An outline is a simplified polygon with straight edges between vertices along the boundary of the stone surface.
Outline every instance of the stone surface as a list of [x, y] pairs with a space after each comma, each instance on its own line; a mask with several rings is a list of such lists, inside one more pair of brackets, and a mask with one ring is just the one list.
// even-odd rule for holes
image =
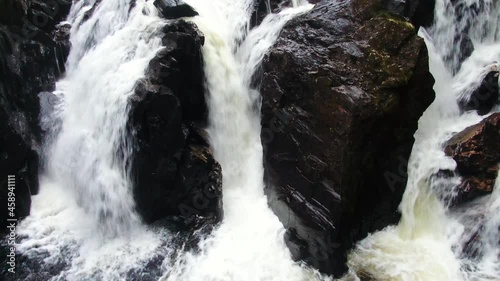
[[162, 16], [167, 19], [176, 19], [184, 17], [193, 17], [199, 14], [191, 6], [187, 4], [182, 0], [155, 0], [154, 4], [157, 8]]
[[260, 81], [262, 98], [262, 139], [265, 150], [265, 160], [267, 191], [270, 205], [287, 229], [287, 244], [295, 258], [303, 260], [324, 272], [338, 275], [344, 272], [345, 254], [355, 241], [364, 237], [367, 233], [397, 222], [399, 218], [397, 209], [406, 184], [406, 163], [412, 147], [418, 119], [434, 98], [433, 86], [434, 80], [429, 72], [427, 51], [423, 40], [417, 37], [415, 28], [404, 19], [387, 11], [381, 1], [354, 0], [350, 1], [322, 1], [312, 11], [289, 22], [264, 60], [261, 71], [254, 80]]
[[[64, 72], [64, 62], [69, 51], [69, 45], [68, 36], [55, 36], [58, 31], [57, 22], [64, 18], [69, 10], [70, 3], [61, 0], [48, 3], [36, 0], [20, 1], [5, 0], [0, 5], [2, 16], [0, 16], [0, 153], [0, 202], [3, 206], [7, 206], [8, 195], [7, 184], [7, 175], [16, 175], [16, 218], [22, 218], [28, 215], [30, 210], [31, 195], [38, 193], [38, 161], [42, 130], [39, 125], [40, 106], [38, 96], [40, 92], [54, 90], [55, 82]], [[7, 208], [3, 208], [0, 212], [0, 231], [4, 231], [7, 214]]]
[[220, 165], [214, 160], [204, 133], [203, 127], [206, 123], [207, 109], [204, 96], [204, 78], [201, 51], [205, 39], [194, 24], [179, 20], [164, 26], [163, 48], [150, 63], [144, 80], [140, 81], [131, 100], [130, 120], [128, 126], [136, 141], [132, 171], [135, 183], [134, 195], [139, 212], [146, 222], [150, 223], [169, 216], [179, 215], [196, 224], [201, 217], [205, 222], [218, 222], [222, 217], [222, 175]]
[[462, 203], [473, 199], [481, 195], [488, 194], [493, 191], [499, 168], [500, 158], [500, 113], [495, 113], [485, 119], [478, 124], [469, 127], [453, 136], [445, 145], [445, 153], [456, 161], [458, 174], [462, 176], [462, 183], [457, 187], [458, 193], [454, 201], [455, 204]]

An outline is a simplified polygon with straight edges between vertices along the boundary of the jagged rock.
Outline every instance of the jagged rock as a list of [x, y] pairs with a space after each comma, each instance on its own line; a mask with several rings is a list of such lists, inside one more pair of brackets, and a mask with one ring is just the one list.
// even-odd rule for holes
[[500, 102], [499, 97], [499, 71], [498, 66], [494, 65], [483, 79], [481, 83], [478, 88], [473, 91], [469, 96], [459, 101], [460, 108], [464, 111], [476, 110], [479, 115], [484, 115], [489, 113], [495, 105], [496, 105]]
[[457, 187], [458, 194], [455, 200], [456, 204], [471, 200], [481, 195], [492, 193], [499, 168], [498, 163], [500, 163], [500, 113], [496, 113], [482, 120], [479, 124], [471, 126], [453, 136], [445, 145], [445, 153], [456, 161], [457, 165], [457, 172], [462, 176], [463, 180], [461, 184]]
[[201, 52], [201, 48], [204, 43], [204, 38], [195, 25], [181, 20], [169, 24], [163, 28], [164, 33], [163, 42], [164, 47], [149, 64], [146, 77], [137, 86], [134, 94], [131, 98], [131, 109], [128, 127], [135, 139], [136, 145], [132, 168], [135, 183], [134, 196], [139, 212], [146, 222], [152, 222], [174, 215], [182, 216], [187, 220], [198, 225], [200, 217], [205, 222], [217, 223], [222, 217], [222, 177], [220, 165], [214, 160], [202, 128], [206, 122], [207, 112], [203, 84], [204, 78]]
[[[29, 132], [26, 123], [26, 121], [20, 113], [6, 112], [4, 108], [0, 107], [0, 137], [0, 203], [5, 206], [0, 213], [0, 233], [3, 232], [8, 224], [6, 219], [13, 218], [22, 219], [30, 214], [31, 198], [31, 194], [37, 192], [38, 186], [38, 154], [35, 148], [31, 147], [27, 141], [23, 137], [29, 137]], [[14, 209], [15, 217], [12, 217], [7, 208], [9, 202], [8, 176], [15, 176], [15, 188], [13, 191], [15, 195], [15, 207]]]
[[312, 11], [289, 22], [282, 31], [280, 37], [264, 59], [261, 72], [262, 116], [262, 139], [265, 150], [265, 161], [267, 190], [270, 205], [287, 229], [286, 241], [294, 257], [305, 261], [323, 272], [339, 275], [344, 271], [346, 252], [356, 240], [363, 238], [368, 233], [384, 227], [399, 220], [397, 209], [406, 184], [406, 168], [419, 118], [434, 99], [433, 78], [429, 72], [427, 51], [423, 40], [417, 36], [415, 28], [402, 18], [387, 12], [380, 1], [322, 1]]
[[56, 0], [52, 1], [40, 0], [29, 0], [31, 4], [28, 12], [27, 19], [36, 27], [45, 31], [49, 34], [55, 29], [56, 25], [63, 21], [68, 14], [71, 7], [72, 1], [66, 0]]
[[167, 19], [176, 19], [184, 17], [193, 17], [199, 15], [191, 6], [187, 4], [182, 0], [155, 0], [154, 4], [157, 8], [163, 17]]
[[[67, 46], [66, 38], [57, 41], [49, 35], [55, 31], [56, 21], [65, 17], [71, 3], [65, 2], [46, 3], [41, 1], [7, 1], [1, 3], [0, 38], [0, 132], [0, 178], [1, 185], [0, 194], [1, 203], [7, 207], [7, 196], [8, 192], [6, 183], [7, 175], [16, 175], [16, 217], [20, 219], [29, 214], [31, 195], [38, 193], [38, 155], [42, 132], [39, 125], [40, 106], [38, 96], [40, 92], [54, 90], [55, 82], [64, 70], [64, 63], [67, 52], [61, 49], [63, 45]], [[8, 214], [6, 208], [0, 211], [0, 231], [4, 230], [5, 225]], [[41, 21], [45, 16], [33, 17], [34, 14], [45, 12], [50, 14], [50, 21]]]

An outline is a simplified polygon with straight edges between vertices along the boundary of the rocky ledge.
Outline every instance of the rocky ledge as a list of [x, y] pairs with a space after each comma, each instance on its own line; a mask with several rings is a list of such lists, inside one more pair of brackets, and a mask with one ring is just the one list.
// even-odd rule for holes
[[407, 19], [418, 9], [397, 11], [388, 8], [387, 1], [352, 0], [348, 1], [321, 1], [312, 11], [293, 20], [286, 25], [275, 45], [264, 59], [261, 71], [256, 79], [259, 83], [263, 100], [262, 109], [262, 141], [265, 148], [265, 160], [267, 191], [270, 205], [287, 229], [286, 241], [295, 259], [304, 261], [326, 273], [340, 275], [345, 271], [346, 252], [351, 248], [354, 242], [375, 231], [399, 220], [397, 209], [406, 184], [406, 168], [419, 118], [434, 99], [433, 78], [429, 72], [427, 50], [423, 40], [416, 35], [417, 30]]

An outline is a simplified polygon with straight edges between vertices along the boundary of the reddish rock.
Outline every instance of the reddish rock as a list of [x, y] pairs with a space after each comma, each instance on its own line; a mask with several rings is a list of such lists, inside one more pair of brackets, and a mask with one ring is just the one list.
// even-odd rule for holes
[[464, 178], [458, 188], [459, 192], [455, 203], [460, 203], [474, 198], [480, 195], [491, 193], [493, 189], [499, 168], [498, 164], [500, 161], [500, 113], [495, 113], [477, 124], [467, 128], [452, 137], [446, 144], [445, 151], [446, 155], [450, 156], [457, 162], [457, 172]]

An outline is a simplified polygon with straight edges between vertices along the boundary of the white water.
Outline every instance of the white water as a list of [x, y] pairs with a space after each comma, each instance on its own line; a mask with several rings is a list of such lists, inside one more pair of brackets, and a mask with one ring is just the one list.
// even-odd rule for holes
[[[154, 232], [139, 222], [131, 196], [127, 160], [131, 153], [125, 130], [128, 96], [132, 93], [135, 82], [142, 77], [148, 62], [160, 48], [158, 29], [165, 23], [156, 16], [152, 1], [139, 0], [129, 15], [129, 0], [104, 0], [91, 18], [80, 26], [84, 11], [89, 9], [92, 0], [76, 2], [68, 19], [73, 25], [71, 38], [73, 46], [67, 65], [67, 76], [58, 83], [56, 94], [62, 98], [53, 117], [44, 121], [50, 124], [58, 124], [47, 145], [46, 173], [41, 181], [41, 193], [33, 198], [32, 214], [21, 224], [18, 233], [21, 238], [18, 251], [34, 258], [46, 257], [44, 262], [47, 266], [67, 263], [67, 267], [52, 280], [126, 280], [131, 270], [147, 272], [146, 263], [159, 255], [164, 258], [160, 280], [173, 281], [206, 281], [311, 280], [326, 279], [304, 266], [293, 262], [283, 240], [284, 227], [269, 209], [263, 191], [262, 147], [260, 139], [259, 94], [250, 88], [251, 75], [285, 23], [294, 16], [309, 9], [299, 1], [293, 1], [295, 7], [267, 17], [259, 27], [248, 31], [252, 3], [248, 0], [188, 0], [201, 14], [193, 20], [207, 37], [203, 50], [207, 79], [209, 110], [209, 134], [215, 157], [223, 165], [224, 221], [210, 236], [201, 242], [199, 252], [179, 252], [171, 259], [168, 241], [174, 234]], [[431, 70], [436, 79], [436, 100], [421, 119], [409, 167], [409, 182], [401, 207], [403, 219], [399, 225], [374, 234], [361, 242], [350, 258], [351, 275], [345, 278], [351, 281], [364, 274], [380, 280], [499, 280], [498, 243], [500, 216], [500, 192], [498, 185], [494, 194], [481, 199], [464, 211], [450, 211], [439, 198], [452, 192], [459, 179], [445, 182], [430, 182], [429, 177], [439, 169], [454, 168], [454, 162], [444, 156], [441, 145], [454, 133], [482, 119], [474, 113], [460, 114], [455, 102], [484, 72], [484, 67], [499, 58], [500, 51], [498, 30], [481, 28], [486, 24], [491, 27], [498, 26], [499, 10], [490, 0], [489, 17], [475, 17], [485, 22], [474, 26], [470, 34], [477, 49], [454, 78], [441, 59], [453, 35], [445, 4], [450, 0], [438, 0], [438, 23], [426, 38], [431, 58]], [[480, 260], [460, 259], [459, 252], [464, 240], [483, 222], [483, 254]], [[484, 213], [487, 220], [480, 221], [469, 218], [477, 213]], [[486, 36], [475, 34], [475, 30], [487, 30]]]
[[[477, 85], [492, 64], [500, 60], [500, 2], [492, 0], [457, 0], [469, 5], [483, 3], [485, 9], [478, 15], [466, 10], [462, 22], [454, 22], [450, 0], [438, 0], [436, 7], [436, 24], [427, 32], [422, 30], [421, 35], [426, 41], [429, 50], [431, 71], [436, 79], [435, 90], [437, 98], [424, 114], [419, 122], [419, 128], [415, 136], [416, 140], [409, 163], [409, 179], [400, 209], [402, 213], [402, 219], [399, 225], [387, 228], [370, 236], [358, 244], [356, 249], [349, 255], [349, 265], [352, 271], [345, 279], [351, 280], [356, 278], [354, 272], [360, 277], [369, 276], [377, 280], [419, 280], [423, 281], [500, 280], [500, 274], [500, 191], [498, 178], [494, 193], [479, 199], [472, 203], [459, 209], [448, 209], [449, 199], [456, 193], [454, 189], [460, 181], [460, 177], [446, 180], [432, 180], [431, 176], [440, 170], [454, 169], [456, 164], [453, 160], [445, 156], [442, 146], [453, 134], [479, 122], [485, 116], [479, 116], [474, 112], [460, 113], [456, 100], [463, 95], [471, 94], [471, 85]], [[457, 74], [453, 76], [449, 66], [457, 64], [456, 57], [446, 63], [443, 58], [452, 48], [453, 52], [459, 52], [459, 47], [452, 44], [456, 32], [465, 32], [472, 39], [475, 49], [471, 57], [466, 60]], [[463, 247], [479, 227], [482, 227], [479, 248], [482, 253], [474, 260], [461, 255]], [[472, 22], [470, 28], [466, 28], [466, 21]]]
[[[46, 146], [46, 171], [41, 181], [41, 194], [34, 196], [31, 214], [20, 226], [18, 233], [21, 238], [18, 248], [19, 252], [36, 260], [43, 258], [44, 267], [67, 265], [53, 280], [126, 280], [131, 272], [147, 273], [146, 264], [160, 256], [164, 263], [155, 265], [164, 275], [146, 279], [215, 281], [298, 280], [315, 280], [320, 277], [317, 273], [293, 261], [283, 239], [285, 229], [268, 207], [264, 192], [260, 119], [260, 98], [258, 93], [250, 88], [251, 77], [267, 50], [274, 42], [285, 23], [296, 15], [310, 9], [312, 5], [300, 5], [301, 1], [293, 1], [295, 7], [267, 17], [260, 26], [252, 31], [248, 30], [252, 1], [248, 0], [189, 1], [201, 15], [194, 20], [206, 37], [206, 42], [203, 48], [210, 114], [208, 131], [215, 156], [223, 168], [224, 221], [210, 236], [201, 242], [199, 252], [178, 252], [171, 258], [175, 250], [168, 248], [172, 233], [153, 231], [142, 225], [134, 209], [128, 170], [131, 149], [125, 129], [127, 112], [127, 99], [132, 93], [136, 81], [142, 77], [149, 61], [160, 48], [159, 28], [165, 23], [157, 17], [152, 1], [139, 0], [129, 15], [129, 0], [104, 0], [91, 18], [82, 24], [83, 15], [95, 1], [80, 1], [74, 4], [68, 20], [72, 24], [71, 41], [73, 45], [67, 64], [67, 74], [57, 85], [56, 95], [61, 99], [53, 115], [43, 119], [46, 127], [55, 126]], [[38, 280], [34, 274], [28, 280]]]
[[187, 254], [179, 258], [174, 266], [166, 272], [163, 280], [223, 281], [288, 280], [314, 280], [316, 273], [293, 262], [283, 239], [284, 229], [281, 223], [268, 207], [264, 193], [262, 147], [260, 137], [260, 102], [258, 93], [250, 88], [250, 77], [267, 50], [276, 39], [283, 25], [296, 14], [311, 9], [309, 5], [283, 11], [279, 14], [268, 16], [261, 25], [247, 34], [247, 24], [250, 18], [252, 1], [246, 0], [220, 0], [216, 2], [209, 2], [201, 0], [188, 1], [201, 15], [194, 20], [207, 38], [203, 50], [209, 95], [209, 135], [216, 159], [221, 164], [223, 171], [223, 190], [224, 220], [219, 228], [207, 239], [201, 243], [201, 253]]
[[[100, 5], [89, 20], [81, 24], [84, 14], [95, 1], [80, 1], [73, 5], [68, 21], [72, 24], [71, 38], [72, 48], [68, 61], [66, 76], [57, 83], [55, 93], [60, 101], [56, 106], [54, 114], [42, 120], [48, 124], [58, 124], [51, 133], [45, 148], [45, 172], [41, 180], [40, 194], [34, 197], [30, 216], [21, 223], [18, 230], [20, 240], [17, 248], [20, 253], [38, 260], [44, 257], [45, 267], [68, 265], [54, 280], [116, 280], [152, 257], [162, 242], [160, 234], [151, 232], [142, 226], [134, 209], [127, 163], [131, 150], [128, 137], [125, 132], [127, 116], [127, 99], [133, 92], [135, 82], [142, 77], [149, 62], [161, 47], [159, 30], [164, 23], [157, 15], [152, 3], [139, 0], [129, 15], [129, 0], [106, 0]], [[39, 280], [33, 275], [31, 280]]]

